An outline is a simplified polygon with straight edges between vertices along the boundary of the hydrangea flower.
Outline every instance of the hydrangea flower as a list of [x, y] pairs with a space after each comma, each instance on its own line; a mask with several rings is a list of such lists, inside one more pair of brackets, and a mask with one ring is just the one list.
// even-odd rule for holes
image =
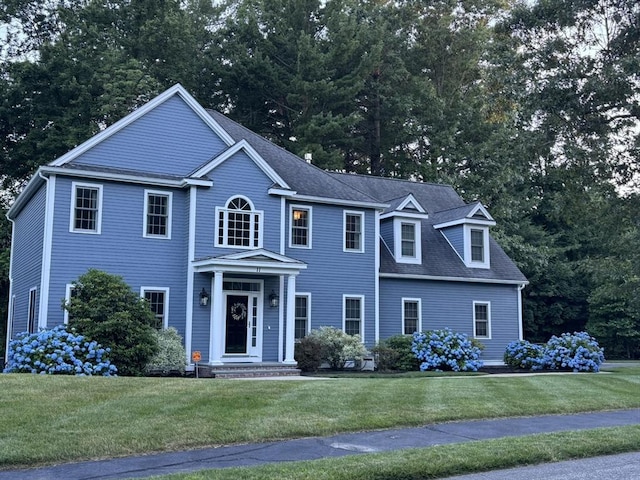
[[413, 334], [412, 351], [421, 362], [420, 371], [433, 370], [440, 371], [445, 370], [458, 371], [477, 371], [483, 364], [480, 358], [480, 348], [474, 346], [465, 334], [454, 332], [446, 327], [446, 329], [423, 332], [417, 332]]

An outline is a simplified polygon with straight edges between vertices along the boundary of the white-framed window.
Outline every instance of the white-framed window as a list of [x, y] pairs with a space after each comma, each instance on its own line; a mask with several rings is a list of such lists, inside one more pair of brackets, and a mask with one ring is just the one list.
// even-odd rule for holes
[[346, 252], [356, 252], [360, 253], [364, 252], [364, 212], [352, 211], [344, 211], [344, 241], [343, 250]]
[[74, 182], [72, 182], [72, 196], [70, 226], [70, 232], [80, 233], [101, 234], [102, 205], [103, 191], [103, 185]]
[[491, 309], [490, 302], [480, 301], [473, 301], [474, 337], [489, 339], [491, 338]]
[[37, 298], [37, 288], [35, 287], [30, 289], [29, 293], [28, 314], [27, 331], [30, 333], [36, 333], [36, 318], [37, 306], [36, 302]]
[[143, 236], [153, 238], [162, 238], [171, 239], [172, 213], [172, 192], [167, 192], [151, 190], [145, 190], [144, 197], [144, 205]]
[[415, 332], [419, 332], [422, 330], [421, 313], [421, 299], [417, 298], [402, 298], [402, 304], [403, 334], [407, 335], [411, 335]]
[[218, 223], [216, 239], [216, 246], [225, 247], [250, 248], [260, 248], [262, 245], [262, 224], [263, 212], [255, 210], [253, 204], [247, 197], [241, 196], [236, 196], [229, 199], [225, 208], [216, 208]]
[[418, 220], [411, 220], [397, 217], [394, 221], [394, 234], [395, 240], [394, 242], [395, 250], [394, 254], [397, 262], [402, 263], [411, 263], [415, 264], [420, 263], [422, 258], [421, 251], [421, 222]]
[[310, 207], [297, 205], [290, 205], [290, 221], [289, 242], [289, 246], [293, 248], [312, 248], [312, 239], [311, 235], [312, 231], [312, 208]]
[[294, 328], [295, 332], [295, 340], [300, 340], [308, 334], [310, 330], [310, 325], [311, 297], [310, 293], [297, 293], [295, 299], [295, 324]]
[[[65, 291], [65, 304], [69, 304], [72, 298], [77, 295], [77, 291], [74, 284], [66, 284]], [[64, 311], [64, 324], [68, 324], [71, 318], [67, 309], [63, 309]]]
[[149, 287], [143, 286], [141, 289], [141, 294], [140, 296], [146, 300], [155, 316], [155, 323], [153, 326], [158, 330], [166, 329], [168, 326], [168, 312], [169, 292], [169, 288], [161, 287]]
[[349, 335], [359, 335], [363, 340], [364, 324], [364, 296], [360, 295], [343, 295], [343, 331]]
[[464, 235], [465, 239], [465, 246], [464, 257], [466, 265], [473, 268], [490, 268], [489, 245], [489, 232], [487, 227], [484, 227], [472, 225], [465, 225]]

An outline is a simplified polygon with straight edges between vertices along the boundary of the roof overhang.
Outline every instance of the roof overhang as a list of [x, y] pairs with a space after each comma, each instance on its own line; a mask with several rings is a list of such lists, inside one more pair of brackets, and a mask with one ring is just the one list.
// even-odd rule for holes
[[302, 270], [306, 269], [307, 265], [303, 262], [263, 249], [253, 249], [215, 257], [210, 257], [193, 261], [192, 266], [196, 272], [211, 272], [244, 273], [284, 275], [296, 275]]
[[529, 284], [529, 281], [525, 280], [505, 279], [494, 279], [480, 278], [460, 277], [440, 276], [409, 274], [387, 273], [380, 273], [378, 277], [383, 278], [408, 279], [419, 280], [430, 280], [439, 281], [458, 282], [475, 283], [498, 284], [523, 286]]

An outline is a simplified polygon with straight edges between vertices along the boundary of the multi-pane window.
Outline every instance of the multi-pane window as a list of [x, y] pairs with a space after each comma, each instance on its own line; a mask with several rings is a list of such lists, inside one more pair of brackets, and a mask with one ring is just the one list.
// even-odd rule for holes
[[419, 300], [403, 300], [403, 333], [406, 335], [410, 335], [420, 330], [420, 304]]
[[344, 299], [344, 332], [349, 335], [362, 335], [362, 326], [363, 320], [362, 313], [362, 297], [352, 297], [346, 296]]
[[261, 224], [261, 212], [254, 211], [252, 206], [245, 198], [239, 197], [233, 197], [227, 204], [226, 209], [218, 209], [218, 228], [217, 245], [222, 246], [234, 246], [252, 248], [257, 248], [261, 246], [261, 238], [260, 234]]
[[307, 335], [309, 323], [309, 297], [306, 295], [299, 295], [295, 297], [295, 339], [297, 340], [301, 339]]
[[163, 289], [143, 289], [143, 295], [155, 317], [155, 321], [153, 327], [159, 330], [164, 328], [166, 323], [167, 291]]
[[490, 307], [489, 303], [483, 302], [474, 302], [474, 336], [479, 337], [490, 338]]
[[145, 214], [145, 236], [152, 237], [157, 237], [170, 238], [170, 232], [171, 195], [157, 192], [146, 192], [145, 205], [146, 203]]
[[290, 245], [293, 247], [310, 247], [310, 217], [311, 212], [309, 208], [292, 207], [291, 214], [291, 220]]
[[484, 242], [484, 234], [483, 230], [471, 229], [470, 232], [471, 254], [471, 260], [474, 262], [484, 262], [484, 253], [485, 249]]
[[100, 213], [101, 193], [101, 186], [98, 186], [74, 183], [73, 190], [73, 204], [71, 224], [71, 231], [89, 233], [100, 233], [100, 223], [101, 217]]
[[344, 221], [344, 230], [345, 238], [344, 247], [345, 251], [352, 251], [363, 252], [363, 234], [362, 230], [363, 226], [363, 214], [356, 212], [345, 212]]
[[404, 257], [416, 257], [416, 245], [415, 232], [416, 226], [412, 223], [401, 223], [401, 255]]
[[36, 316], [36, 308], [37, 290], [36, 288], [32, 288], [29, 293], [28, 315], [28, 319], [27, 330], [30, 333], [34, 333], [36, 330], [36, 326], [35, 322]]

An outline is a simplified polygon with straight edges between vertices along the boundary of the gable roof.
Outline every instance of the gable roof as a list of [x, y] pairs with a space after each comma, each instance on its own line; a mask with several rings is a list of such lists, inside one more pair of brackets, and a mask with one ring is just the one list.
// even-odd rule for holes
[[473, 223], [487, 225], [495, 225], [495, 221], [483, 205], [479, 202], [465, 205], [460, 207], [438, 212], [431, 217], [434, 222], [434, 228], [438, 229], [464, 223]]

